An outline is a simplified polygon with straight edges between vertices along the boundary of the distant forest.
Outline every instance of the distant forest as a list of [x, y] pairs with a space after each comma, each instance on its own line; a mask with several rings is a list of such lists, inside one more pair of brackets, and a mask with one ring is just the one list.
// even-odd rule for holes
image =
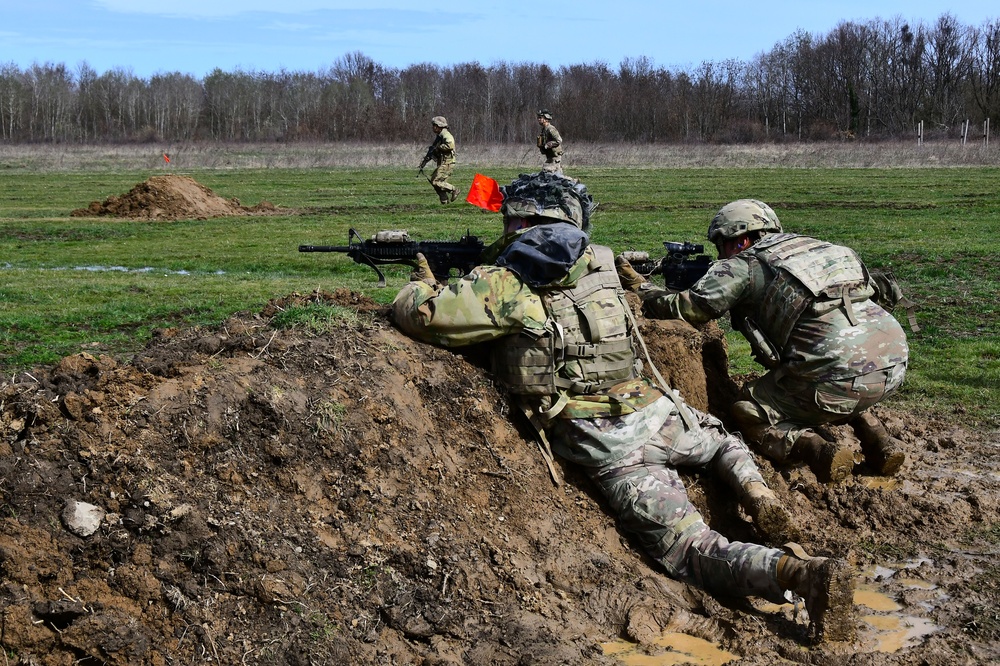
[[750, 60], [705, 61], [690, 71], [657, 67], [647, 57], [627, 58], [615, 68], [601, 62], [553, 68], [543, 64], [497, 62], [487, 66], [474, 62], [445, 67], [423, 62], [400, 69], [384, 67], [358, 51], [345, 55], [321, 72], [213, 71], [202, 80], [176, 71], [141, 79], [122, 67], [99, 73], [85, 63], [72, 70], [61, 64], [37, 63], [24, 70], [12, 63], [0, 64], [0, 141], [8, 143], [234, 141], [424, 141], [430, 134], [429, 118], [445, 114], [459, 143], [534, 143], [536, 109], [549, 108], [566, 142], [734, 143], [915, 138], [921, 122], [926, 138], [958, 138], [967, 125], [969, 140], [982, 138], [987, 119], [1000, 119], [1000, 18], [974, 28], [945, 13], [933, 25], [878, 19], [867, 22], [842, 22], [824, 36], [800, 31]]

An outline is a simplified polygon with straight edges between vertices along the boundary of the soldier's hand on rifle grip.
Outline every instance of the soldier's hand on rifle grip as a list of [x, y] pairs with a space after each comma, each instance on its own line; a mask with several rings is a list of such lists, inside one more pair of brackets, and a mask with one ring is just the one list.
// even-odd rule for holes
[[631, 264], [623, 255], [619, 254], [615, 259], [615, 264], [621, 283], [624, 288], [634, 292], [638, 292], [641, 285], [647, 281], [642, 275], [635, 271]]
[[439, 286], [439, 283], [433, 274], [426, 259], [422, 253], [416, 253], [415, 269], [410, 276], [410, 281], [422, 281], [433, 287]]

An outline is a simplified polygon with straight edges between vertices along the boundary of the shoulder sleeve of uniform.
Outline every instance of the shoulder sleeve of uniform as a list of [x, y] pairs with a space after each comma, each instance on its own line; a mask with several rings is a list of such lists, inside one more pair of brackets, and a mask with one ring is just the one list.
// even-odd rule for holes
[[678, 292], [671, 292], [661, 288], [646, 289], [641, 293], [644, 310], [649, 316], [666, 319], [683, 319], [693, 324], [701, 324], [720, 317], [739, 302], [750, 285], [750, 272], [748, 263], [742, 258], [734, 258], [713, 263], [706, 275], [686, 291]]
[[408, 283], [398, 294], [392, 305], [393, 317], [398, 327], [412, 337], [443, 346], [454, 347], [480, 343], [518, 332], [526, 328], [543, 328], [546, 317], [540, 297], [513, 273], [504, 268], [493, 266], [479, 266], [464, 277], [439, 290], [419, 282]]

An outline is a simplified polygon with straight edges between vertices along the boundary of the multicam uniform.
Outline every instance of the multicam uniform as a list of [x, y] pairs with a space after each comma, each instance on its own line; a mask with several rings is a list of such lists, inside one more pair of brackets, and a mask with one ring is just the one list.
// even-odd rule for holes
[[556, 173], [562, 173], [561, 161], [561, 157], [564, 151], [562, 145], [562, 139], [557, 129], [550, 122], [542, 127], [541, 131], [536, 140], [537, 145], [540, 151], [545, 158], [545, 162], [543, 166], [544, 171]]
[[434, 158], [437, 166], [431, 176], [431, 184], [438, 193], [442, 203], [448, 202], [452, 194], [456, 190], [455, 186], [448, 182], [448, 178], [452, 175], [456, 161], [456, 147], [454, 137], [447, 128], [443, 128], [440, 133], [435, 143]]
[[676, 293], [644, 287], [641, 293], [647, 314], [663, 318], [680, 318], [697, 325], [730, 313], [734, 329], [740, 330], [751, 344], [756, 358], [770, 371], [745, 386], [743, 398], [760, 408], [736, 417], [759, 420], [761, 451], [776, 460], [785, 460], [797, 438], [812, 425], [845, 423], [899, 387], [906, 372], [908, 351], [905, 333], [895, 318], [871, 299], [874, 294], [868, 272], [852, 250], [795, 234], [769, 234], [748, 249], [728, 259], [714, 263], [707, 274], [687, 291]]
[[[623, 529], [636, 536], [650, 555], [662, 563], [670, 575], [719, 594], [757, 595], [778, 603], [786, 599], [776, 580], [776, 568], [783, 551], [748, 543], [732, 542], [709, 528], [688, 498], [675, 466], [709, 467], [735, 489], [762, 478], [741, 438], [726, 433], [717, 419], [686, 406], [678, 395], [669, 396], [637, 374], [630, 322], [610, 249], [585, 244], [586, 249], [561, 277], [541, 287], [532, 287], [514, 271], [499, 265], [480, 266], [445, 288], [414, 280], [402, 289], [392, 304], [396, 324], [411, 337], [450, 348], [491, 341], [496, 375], [521, 398], [530, 414], [551, 416], [547, 429], [557, 455], [582, 466], [607, 498]], [[543, 225], [540, 229], [571, 225]], [[553, 360], [553, 347], [561, 362]]]

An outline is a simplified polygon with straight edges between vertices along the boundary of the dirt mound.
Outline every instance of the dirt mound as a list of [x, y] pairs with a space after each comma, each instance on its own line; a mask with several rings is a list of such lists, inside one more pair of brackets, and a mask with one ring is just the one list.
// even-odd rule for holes
[[94, 201], [86, 208], [73, 210], [70, 216], [109, 216], [125, 218], [150, 220], [205, 219], [218, 217], [273, 214], [278, 209], [272, 204], [264, 200], [252, 207], [244, 207], [237, 198], [225, 199], [214, 194], [212, 190], [198, 183], [190, 177], [177, 175], [152, 176], [134, 187], [127, 194], [110, 196], [102, 202]]
[[[481, 349], [458, 354], [412, 341], [389, 325], [384, 307], [349, 291], [282, 297], [259, 313], [237, 314], [217, 329], [161, 330], [146, 350], [128, 363], [82, 353], [0, 385], [0, 639], [6, 663], [24, 665], [217, 663], [228, 664], [615, 664], [600, 644], [627, 638], [654, 656], [662, 629], [700, 636], [750, 663], [923, 664], [982, 663], [999, 658], [996, 612], [996, 543], [980, 536], [998, 523], [997, 465], [993, 442], [882, 410], [891, 430], [903, 438], [911, 458], [895, 488], [880, 488], [858, 480], [828, 489], [803, 470], [763, 468], [800, 521], [808, 550], [854, 558], [865, 582], [896, 598], [908, 617], [935, 630], [887, 651], [870, 631], [854, 645], [805, 649], [802, 617], [792, 608], [719, 600], [669, 579], [622, 537], [585, 478], [566, 466], [564, 486], [554, 486], [530, 436], [484, 368]], [[648, 322], [642, 325], [653, 356], [693, 403], [710, 404], [732, 387], [713, 373], [726, 368], [724, 340], [718, 330]], [[713, 524], [734, 539], [758, 539], [753, 526], [709, 476], [686, 476], [691, 495]], [[292, 306], [331, 302], [360, 312], [328, 335], [274, 327], [275, 317]], [[70, 519], [81, 506], [94, 520], [89, 533]], [[885, 571], [903, 560], [918, 564], [895, 576]]]

